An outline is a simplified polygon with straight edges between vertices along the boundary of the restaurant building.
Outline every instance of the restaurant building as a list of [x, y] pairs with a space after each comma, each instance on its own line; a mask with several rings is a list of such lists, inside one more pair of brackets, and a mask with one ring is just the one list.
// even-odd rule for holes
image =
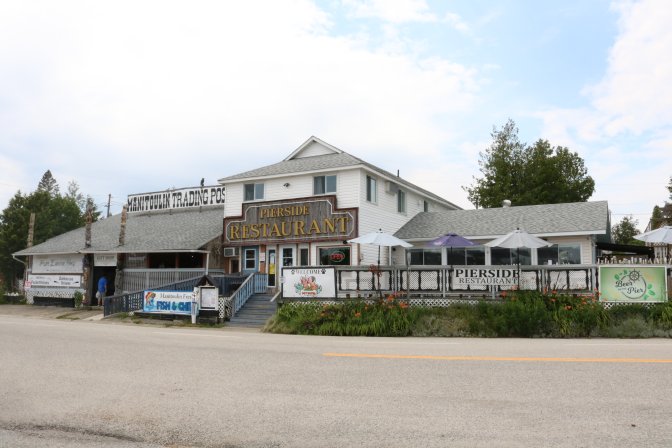
[[[411, 243], [415, 246], [408, 250], [410, 265], [511, 265], [519, 262], [524, 265], [592, 264], [596, 263], [599, 250], [598, 243], [610, 240], [610, 221], [607, 201], [586, 202], [521, 206], [510, 206], [507, 202], [500, 208], [419, 213], [397, 231], [394, 235]], [[521, 229], [552, 244], [548, 247], [511, 249], [485, 246], [485, 244], [516, 229]], [[468, 247], [443, 248], [432, 246], [430, 241], [448, 232], [456, 233], [478, 244]]]
[[[283, 267], [294, 266], [337, 265], [345, 266], [377, 263], [378, 251], [375, 247], [347, 243], [350, 239], [374, 231], [393, 233], [420, 212], [458, 210], [458, 206], [396, 175], [368, 163], [315, 137], [311, 137], [279, 163], [226, 177], [218, 180], [226, 189], [222, 242], [224, 255], [229, 255], [227, 270], [234, 271], [239, 268], [245, 273], [258, 272], [269, 273], [269, 287], [275, 287], [279, 281], [277, 277]], [[391, 251], [385, 249], [381, 255], [381, 264], [391, 263]]]

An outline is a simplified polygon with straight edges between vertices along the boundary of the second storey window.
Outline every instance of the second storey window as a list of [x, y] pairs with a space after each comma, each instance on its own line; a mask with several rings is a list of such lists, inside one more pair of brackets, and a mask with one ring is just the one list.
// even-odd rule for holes
[[336, 193], [336, 175], [331, 175], [327, 176], [314, 176], [314, 195], [317, 195], [331, 193]]
[[366, 180], [366, 199], [368, 202], [377, 203], [377, 180], [367, 175]]
[[397, 208], [399, 213], [405, 213], [406, 211], [406, 195], [404, 191], [400, 190], [397, 195]]
[[244, 184], [244, 201], [249, 201], [260, 200], [264, 199], [264, 184]]

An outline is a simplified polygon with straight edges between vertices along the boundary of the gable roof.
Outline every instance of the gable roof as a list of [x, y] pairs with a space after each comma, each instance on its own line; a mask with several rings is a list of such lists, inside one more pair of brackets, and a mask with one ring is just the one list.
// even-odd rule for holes
[[[436, 201], [458, 210], [460, 207], [441, 197], [424, 189], [389, 172], [364, 161], [350, 154], [324, 142], [316, 137], [312, 136], [283, 161], [273, 164], [220, 179], [219, 182], [223, 184], [270, 177], [275, 177], [325, 171], [360, 167], [382, 176], [394, 182], [416, 191]], [[314, 142], [323, 145], [334, 153], [304, 157], [297, 157]]]
[[42, 243], [15, 253], [16, 256], [52, 254], [86, 253], [185, 252], [200, 250], [208, 243], [222, 234], [223, 212], [221, 208], [208, 208], [201, 211], [196, 209], [167, 212], [155, 212], [143, 214], [128, 214], [124, 247], [118, 245], [121, 218], [120, 214], [92, 223], [91, 238], [91, 247], [85, 249], [85, 227], [79, 228], [52, 238]]
[[493, 208], [419, 213], [396, 232], [394, 236], [407, 240], [426, 240], [433, 239], [448, 232], [453, 232], [468, 238], [479, 239], [494, 238], [519, 228], [538, 236], [587, 235], [596, 235], [607, 234], [609, 225], [609, 216], [607, 201], [586, 202]]

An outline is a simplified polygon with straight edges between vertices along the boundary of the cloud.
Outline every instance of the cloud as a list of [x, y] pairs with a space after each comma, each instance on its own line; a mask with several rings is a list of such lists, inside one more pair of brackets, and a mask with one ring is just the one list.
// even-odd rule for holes
[[437, 21], [436, 15], [432, 13], [424, 0], [342, 0], [343, 5], [348, 8], [350, 17], [359, 19], [368, 18], [375, 18], [386, 22], [397, 23], [395, 24], [410, 22], [433, 22]]
[[555, 144], [560, 144], [580, 153], [586, 160], [590, 174], [596, 178], [598, 186], [594, 199], [608, 199], [619, 215], [636, 214], [642, 228], [647, 224], [650, 211], [655, 204], [642, 201], [643, 197], [657, 197], [660, 204], [666, 199], [665, 186], [672, 172], [672, 160], [669, 155], [672, 138], [672, 67], [672, 29], [669, 25], [672, 21], [672, 10], [666, 0], [646, 0], [639, 2], [617, 2], [612, 7], [619, 13], [618, 34], [609, 52], [606, 71], [600, 81], [584, 88], [582, 93], [589, 99], [589, 106], [575, 109], [547, 109], [536, 114], [544, 121], [543, 135]]
[[[386, 169], [422, 162], [423, 156], [454, 140], [454, 119], [472, 108], [480, 89], [478, 69], [438, 57], [421, 57], [411, 51], [372, 46], [366, 35], [339, 35], [332, 31], [331, 17], [308, 0], [296, 0], [290, 3], [267, 1], [185, 3], [120, 1], [113, 4], [83, 1], [29, 3], [5, 2], [0, 7], [0, 138], [0, 153], [22, 173], [13, 183], [30, 192], [44, 171], [49, 168], [62, 186], [75, 179], [83, 192], [105, 201], [109, 192], [119, 205], [127, 194], [194, 185], [204, 176], [210, 185], [218, 178], [279, 161], [312, 134]], [[0, 202], [6, 202], [17, 189], [0, 183]], [[418, 18], [427, 12], [418, 6]], [[407, 150], [415, 156], [409, 163]]]

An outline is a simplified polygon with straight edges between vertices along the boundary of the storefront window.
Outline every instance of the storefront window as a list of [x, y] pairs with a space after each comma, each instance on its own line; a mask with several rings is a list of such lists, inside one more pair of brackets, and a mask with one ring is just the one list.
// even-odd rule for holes
[[538, 255], [538, 264], [581, 264], [580, 244], [556, 244], [549, 247], [545, 247], [537, 249]]
[[462, 248], [447, 248], [447, 260], [449, 265], [485, 265], [485, 249], [481, 246], [474, 246], [476, 247]]
[[319, 251], [319, 255], [320, 265], [351, 265], [351, 249], [348, 245], [348, 247], [342, 247], [320, 248]]
[[441, 265], [441, 249], [409, 249], [410, 257], [410, 265]]
[[531, 265], [531, 249], [527, 248], [513, 249], [493, 247], [495, 248], [491, 248], [491, 265], [513, 265], [519, 263], [522, 265]]

